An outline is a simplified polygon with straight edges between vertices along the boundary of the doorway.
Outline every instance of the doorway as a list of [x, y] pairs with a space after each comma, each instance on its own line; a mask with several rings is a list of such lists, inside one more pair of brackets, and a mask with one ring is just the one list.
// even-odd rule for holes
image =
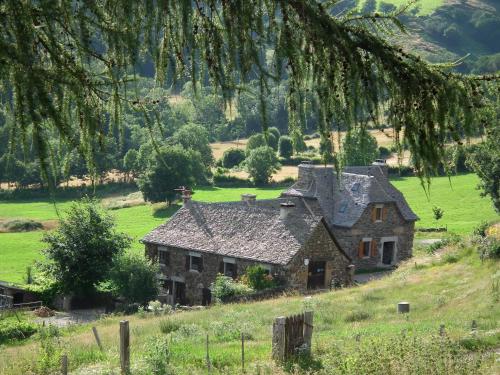
[[174, 299], [174, 304], [186, 305], [185, 290], [185, 283], [175, 281], [174, 284], [174, 294], [175, 292]]
[[325, 285], [325, 270], [326, 262], [322, 261], [314, 261], [309, 263], [308, 268], [308, 273], [307, 288], [312, 289], [323, 288]]
[[395, 243], [394, 241], [388, 241], [383, 243], [382, 262], [385, 265], [389, 265], [393, 264], [394, 257]]

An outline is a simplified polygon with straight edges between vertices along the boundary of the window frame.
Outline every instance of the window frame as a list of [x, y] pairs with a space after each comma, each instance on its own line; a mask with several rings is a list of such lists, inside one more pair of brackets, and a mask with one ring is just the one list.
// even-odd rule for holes
[[[189, 271], [192, 272], [197, 272], [199, 273], [203, 271], [199, 268], [203, 269], [203, 263], [202, 254], [194, 252], [189, 252], [189, 259], [190, 257], [189, 264]], [[196, 269], [194, 268], [193, 267], [193, 258], [197, 258], [199, 261], [200, 262]]]
[[[362, 239], [363, 245], [363, 255], [362, 259], [366, 259], [371, 258], [372, 250], [372, 238], [364, 238]], [[365, 250], [368, 250], [368, 254], [367, 256]], [[368, 244], [368, 246], [365, 245]]]
[[[167, 246], [158, 246], [157, 250], [158, 254], [158, 263], [161, 265], [165, 266], [169, 266], [170, 264], [170, 252]], [[166, 263], [162, 263], [162, 255], [160, 254], [164, 254], [166, 258]]]
[[[223, 272], [224, 276], [233, 278], [234, 280], [237, 276], [236, 260], [237, 259], [224, 257], [223, 260]], [[227, 265], [231, 265], [234, 267], [235, 267], [228, 275], [228, 272]]]
[[[383, 220], [383, 212], [384, 206], [383, 204], [379, 204], [375, 206], [375, 222], [382, 222]], [[377, 214], [380, 213], [380, 216]]]

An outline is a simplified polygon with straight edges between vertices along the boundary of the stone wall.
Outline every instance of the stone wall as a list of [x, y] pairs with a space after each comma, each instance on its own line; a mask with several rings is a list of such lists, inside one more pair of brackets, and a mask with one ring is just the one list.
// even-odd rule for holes
[[326, 261], [325, 274], [325, 287], [329, 287], [333, 284], [350, 285], [351, 282], [348, 267], [352, 263], [338, 248], [332, 239], [328, 230], [324, 225], [318, 225], [314, 230], [311, 236], [301, 251], [300, 250], [286, 268], [285, 275], [291, 287], [301, 290], [307, 289], [308, 267], [304, 263], [305, 258], [310, 261]]
[[[412, 252], [414, 232], [414, 222], [409, 222], [405, 221], [395, 203], [385, 203], [386, 215], [382, 222], [372, 222], [372, 209], [376, 206], [375, 204], [369, 205], [356, 224], [351, 228], [331, 227], [336, 238], [342, 247], [352, 259], [357, 269], [372, 269], [378, 267], [383, 267], [382, 260], [382, 237], [396, 237], [396, 249], [395, 264], [412, 256]], [[377, 242], [377, 254], [362, 259], [358, 255], [359, 243], [365, 238], [371, 238]]]

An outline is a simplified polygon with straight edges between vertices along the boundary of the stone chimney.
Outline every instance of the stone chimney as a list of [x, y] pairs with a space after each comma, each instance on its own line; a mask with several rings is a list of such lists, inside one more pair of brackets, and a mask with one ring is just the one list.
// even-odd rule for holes
[[248, 202], [248, 203], [252, 203], [256, 201], [256, 196], [257, 195], [253, 194], [246, 193], [241, 195], [241, 201]]
[[177, 189], [174, 190], [180, 192], [183, 203], [186, 204], [190, 202], [191, 200], [192, 195], [192, 191], [188, 189], [188, 188], [184, 186], [181, 186]]
[[388, 166], [385, 159], [376, 159], [372, 164], [372, 166], [380, 168], [380, 169], [385, 177], [388, 178]]
[[280, 204], [280, 218], [281, 220], [285, 220], [288, 217], [289, 213], [293, 211], [295, 207], [295, 205], [293, 202], [287, 201], [289, 202], [284, 202]]

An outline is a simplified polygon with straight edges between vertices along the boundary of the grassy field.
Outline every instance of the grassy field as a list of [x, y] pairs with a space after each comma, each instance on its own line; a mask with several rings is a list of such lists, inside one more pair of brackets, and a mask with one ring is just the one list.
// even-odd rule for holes
[[[205, 355], [205, 336], [210, 335], [210, 357], [213, 374], [240, 374], [240, 333], [246, 334], [245, 358], [247, 374], [289, 374], [270, 360], [272, 322], [275, 317], [297, 313], [307, 309], [314, 309], [313, 361], [301, 363], [303, 368], [294, 373], [305, 373], [306, 368], [322, 373], [369, 374], [490, 374], [497, 373], [499, 364], [494, 359], [494, 351], [500, 344], [498, 270], [498, 262], [480, 261], [475, 250], [468, 244], [446, 249], [434, 257], [419, 252], [416, 257], [389, 276], [362, 286], [324, 293], [308, 297], [296, 295], [251, 304], [245, 303], [215, 306], [209, 309], [158, 317], [137, 315], [126, 317], [131, 327], [132, 368], [134, 374], [147, 374], [137, 370], [147, 365], [147, 351], [155, 337], [162, 337], [168, 344], [170, 363], [176, 374], [206, 374]], [[118, 322], [124, 317], [108, 317], [96, 323], [105, 349], [101, 354], [95, 344], [90, 324], [63, 330], [61, 337], [53, 340], [55, 359], [63, 351], [68, 354], [72, 374], [118, 373]], [[37, 336], [23, 343], [0, 350], [0, 374], [11, 375], [36, 373], [47, 360]], [[396, 303], [403, 300], [411, 302], [411, 314], [401, 315], [396, 313]], [[446, 337], [441, 339], [438, 335], [440, 323], [446, 326]], [[471, 335], [470, 328], [472, 319], [477, 321], [478, 331]]]
[[[444, 217], [439, 222], [438, 226], [447, 226], [450, 231], [463, 234], [468, 233], [479, 223], [484, 220], [488, 221], [498, 219], [488, 198], [481, 198], [475, 187], [479, 179], [474, 174], [451, 177], [451, 184], [447, 178], [441, 177], [433, 179], [431, 184], [429, 200], [421, 186], [419, 179], [412, 177], [393, 180], [394, 185], [403, 192], [411, 206], [422, 220], [416, 223], [418, 227], [430, 227], [436, 225], [432, 217], [432, 207], [436, 205], [444, 209]], [[40, 241], [43, 231], [23, 233], [0, 233], [0, 280], [22, 283], [26, 268], [41, 257], [40, 250], [43, 246]], [[153, 212], [151, 205], [143, 205], [110, 211], [116, 217], [118, 230], [125, 232], [134, 238], [132, 251], [142, 252], [144, 247], [138, 242], [147, 232], [167, 220], [175, 210], [175, 208], [157, 213]], [[27, 201], [5, 202], [0, 201], [0, 219], [26, 218], [38, 220], [54, 220], [58, 218], [56, 208], [62, 214], [71, 201], [59, 201], [55, 207], [51, 201]], [[214, 202], [239, 200], [242, 193], [255, 193], [259, 199], [273, 198], [278, 196], [282, 190], [281, 188], [258, 189], [254, 188], [214, 188], [197, 188], [193, 199], [201, 201]]]
[[[446, 0], [418, 0], [416, 6], [420, 8], [418, 15], [427, 15], [431, 13], [436, 9], [448, 1]], [[378, 0], [377, 3], [379, 7], [381, 3], [391, 4], [397, 7], [407, 4], [409, 2], [406, 0]], [[367, 0], [360, 0], [359, 3], [361, 7]]]

